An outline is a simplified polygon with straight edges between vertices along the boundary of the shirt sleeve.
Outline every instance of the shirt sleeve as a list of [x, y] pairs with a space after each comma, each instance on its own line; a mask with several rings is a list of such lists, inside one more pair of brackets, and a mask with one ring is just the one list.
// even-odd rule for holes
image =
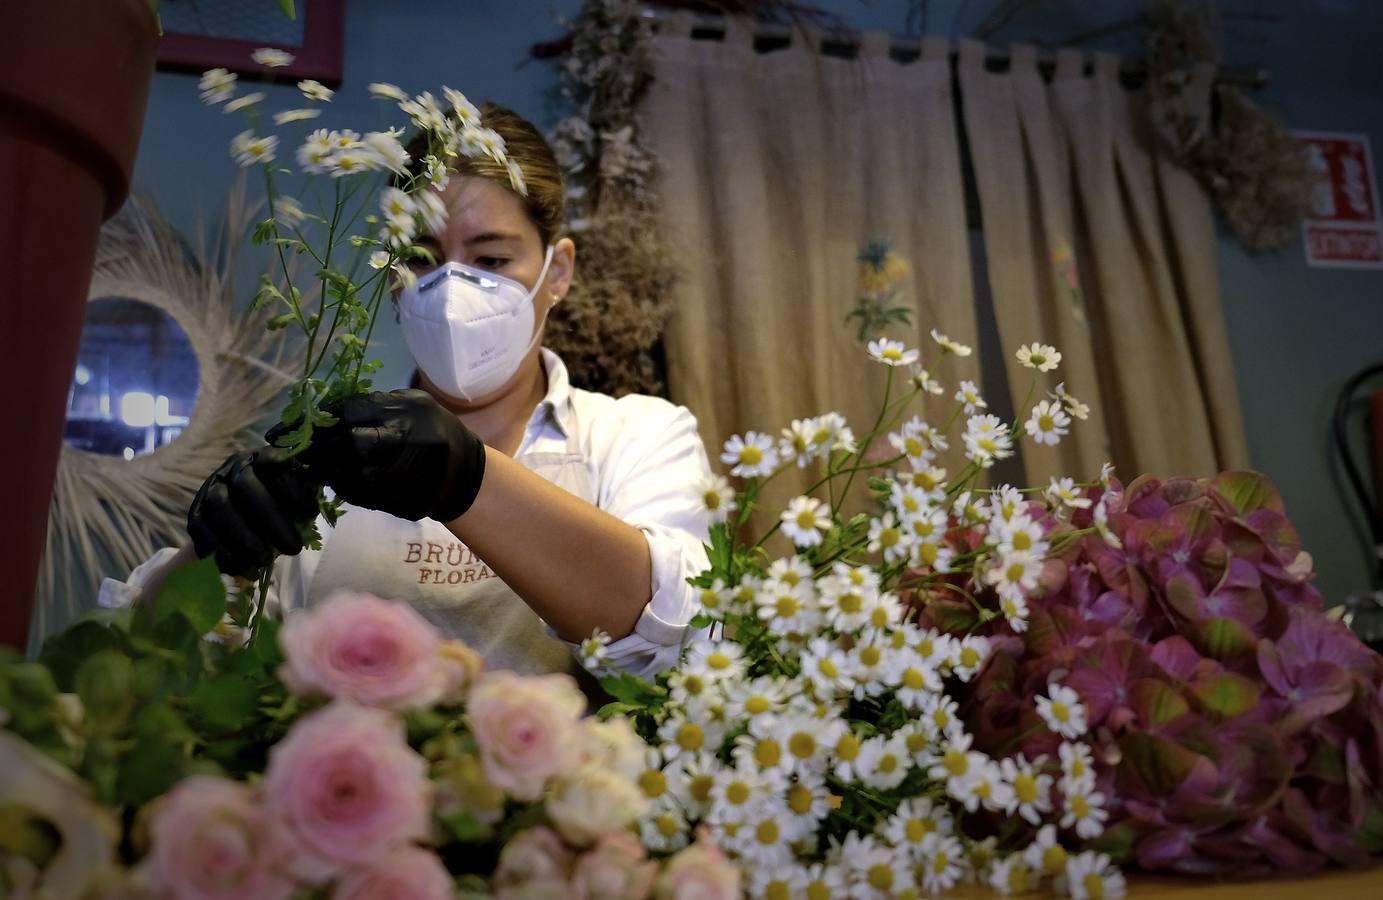
[[688, 409], [654, 398], [629, 395], [616, 403], [617, 427], [615, 434], [596, 435], [592, 448], [600, 481], [597, 500], [599, 507], [640, 530], [648, 542], [651, 559], [651, 596], [631, 634], [607, 646], [607, 665], [647, 678], [678, 663], [683, 646], [695, 636], [688, 624], [699, 607], [695, 591], [686, 581], [709, 567], [705, 549], [710, 523], [697, 489], [709, 474], [709, 462], [694, 417]]

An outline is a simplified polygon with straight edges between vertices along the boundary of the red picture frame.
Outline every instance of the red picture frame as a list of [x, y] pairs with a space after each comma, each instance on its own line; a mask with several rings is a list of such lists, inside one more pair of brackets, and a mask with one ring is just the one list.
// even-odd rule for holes
[[160, 40], [157, 61], [159, 70], [199, 72], [218, 67], [240, 74], [267, 77], [273, 80], [291, 81], [313, 79], [332, 87], [338, 86], [342, 78], [345, 0], [297, 0], [298, 15], [303, 18], [303, 42], [301, 46], [275, 47], [293, 54], [295, 59], [290, 65], [278, 68], [261, 67], [252, 61], [251, 53], [267, 44], [262, 42], [165, 31]]

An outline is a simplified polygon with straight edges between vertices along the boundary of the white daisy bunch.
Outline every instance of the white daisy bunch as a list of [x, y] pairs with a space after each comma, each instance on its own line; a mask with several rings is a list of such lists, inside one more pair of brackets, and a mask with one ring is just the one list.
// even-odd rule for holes
[[[979, 477], [1022, 438], [1041, 448], [1066, 434], [1072, 421], [1065, 391], [1033, 406], [1037, 429], [1002, 422], [968, 381], [945, 413], [909, 411], [912, 400], [938, 397], [933, 371], [946, 354], [964, 360], [970, 348], [936, 331], [934, 358], [887, 338], [869, 343], [866, 353], [883, 366], [888, 385], [879, 421], [859, 440], [837, 412], [793, 421], [780, 431], [752, 430], [726, 440], [720, 459], [728, 471], [699, 486], [711, 524], [708, 571], [695, 580], [702, 607], [680, 665], [651, 684], [623, 675], [605, 679], [614, 711], [630, 716], [653, 747], [645, 782], [651, 806], [639, 830], [651, 847], [676, 850], [703, 828], [745, 869], [745, 883], [760, 896], [909, 897], [945, 891], [967, 878], [1007, 892], [1026, 890], [1049, 878], [1058, 890], [1117, 893], [1122, 882], [1107, 860], [1078, 853], [1103, 830], [1108, 802], [1095, 783], [1083, 704], [1074, 689], [1055, 683], [1028, 716], [1060, 742], [1060, 753], [1033, 757], [982, 753], [962, 717], [963, 686], [980, 676], [996, 639], [1017, 640], [1028, 628], [1027, 598], [1042, 590], [1043, 565], [1058, 543], [1082, 532], [1067, 521], [1090, 486], [1067, 478], [1036, 489], [983, 486]], [[741, 537], [767, 483], [788, 471], [817, 473], [814, 485], [778, 511], [767, 534], [754, 541]], [[1055, 349], [1035, 344], [1023, 353], [1037, 380], [1060, 361]], [[874, 503], [872, 511], [846, 518], [840, 511], [857, 477]], [[970, 616], [963, 628], [937, 611], [947, 603]], [[788, 552], [769, 554], [771, 537]]]
[[[412, 263], [434, 261], [414, 242], [421, 232], [442, 228], [447, 216], [440, 193], [463, 159], [484, 157], [503, 168], [514, 191], [526, 193], [521, 170], [506, 156], [503, 138], [483, 124], [478, 108], [457, 90], [443, 86], [440, 98], [427, 91], [412, 96], [393, 84], [373, 83], [367, 88], [374, 97], [394, 102], [403, 117], [396, 126], [364, 133], [344, 127], [318, 127], [317, 123], [336, 92], [310, 78], [297, 83], [297, 102], [290, 108], [268, 112], [266, 91], [243, 92], [236, 75], [220, 68], [205, 72], [198, 86], [202, 102], [245, 119], [246, 127], [231, 140], [230, 154], [239, 166], [261, 172], [270, 216], [256, 225], [253, 241], [274, 248], [276, 276], [264, 276], [252, 308], [270, 310], [269, 328], [296, 328], [304, 334], [306, 360], [301, 381], [291, 387], [283, 421], [298, 425], [279, 442], [292, 452], [300, 452], [310, 443], [313, 427], [329, 422], [323, 403], [369, 389], [369, 373], [379, 365], [364, 358], [373, 323], [391, 287], [413, 281]], [[253, 61], [270, 72], [294, 62], [291, 53], [262, 47], [253, 54]], [[414, 161], [402, 141], [407, 126], [426, 137], [426, 155]], [[312, 190], [316, 178], [329, 179], [328, 191]], [[310, 265], [293, 267], [289, 261], [300, 256], [312, 260]], [[331, 198], [313, 205], [306, 200], [315, 197]]]

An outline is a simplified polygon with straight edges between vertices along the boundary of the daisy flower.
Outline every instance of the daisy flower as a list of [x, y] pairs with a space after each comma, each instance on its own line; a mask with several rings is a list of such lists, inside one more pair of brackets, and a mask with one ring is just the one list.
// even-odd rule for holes
[[715, 775], [724, 767], [708, 748], [706, 752], [682, 754], [664, 770], [670, 773], [675, 772], [678, 777], [669, 776], [669, 789], [687, 815], [695, 819], [701, 819], [708, 813], [713, 797]]
[[1125, 878], [1120, 871], [1111, 864], [1109, 857], [1105, 854], [1092, 851], [1087, 851], [1067, 859], [1065, 869], [1067, 889], [1074, 900], [1100, 900], [1125, 896], [1127, 889]]
[[922, 513], [932, 508], [932, 499], [924, 489], [915, 485], [909, 480], [901, 480], [891, 483], [889, 503], [899, 515], [900, 519], [906, 521], [910, 516]]
[[273, 115], [273, 120], [276, 125], [284, 125], [289, 123], [317, 118], [321, 115], [321, 109], [305, 108], [291, 109], [278, 112]]
[[436, 156], [428, 155], [424, 158], [424, 177], [433, 188], [439, 191], [444, 190], [448, 186], [450, 179], [450, 174], [444, 162]]
[[448, 86], [443, 86], [442, 91], [445, 98], [452, 110], [453, 115], [466, 125], [478, 126], [480, 122], [480, 111], [462, 92]]
[[986, 637], [979, 635], [968, 635], [958, 640], [953, 640], [948, 658], [952, 673], [962, 681], [967, 681], [978, 672], [990, 654], [990, 643]]
[[[915, 471], [908, 476], [904, 476], [909, 485], [919, 490], [930, 500], [939, 503], [945, 499], [945, 482], [947, 470], [941, 467], [929, 465], [916, 467]], [[939, 449], [945, 449], [945, 443], [939, 446], [932, 444]]]
[[866, 696], [876, 696], [884, 692], [890, 658], [886, 648], [871, 640], [858, 640], [849, 652], [851, 675], [855, 685], [853, 695], [857, 699], [861, 700]]
[[735, 592], [734, 588], [727, 587], [722, 579], [716, 578], [711, 585], [699, 591], [698, 598], [704, 613], [717, 617], [722, 617], [730, 603]]
[[932, 338], [941, 348], [943, 352], [955, 354], [956, 356], [963, 357], [970, 356], [973, 348], [950, 339], [947, 335], [940, 333], [937, 329], [932, 329], [930, 333]]
[[961, 783], [969, 779], [989, 758], [981, 752], [969, 750], [974, 738], [963, 732], [958, 732], [947, 737], [941, 746], [939, 754], [933, 754], [934, 760], [928, 771], [928, 775], [935, 780], [948, 783], [954, 782]]
[[721, 684], [725, 694], [726, 711], [731, 720], [747, 723], [751, 731], [757, 731], [761, 722], [770, 719], [773, 714], [785, 708], [787, 693], [790, 687], [790, 681], [770, 676], [760, 676], [750, 680], [737, 680]]
[[1076, 487], [1073, 479], [1069, 477], [1060, 478], [1052, 477], [1048, 487], [1044, 492], [1044, 497], [1054, 505], [1058, 505], [1073, 509], [1086, 509], [1091, 507], [1093, 501], [1082, 494]]
[[298, 149], [296, 157], [299, 166], [304, 172], [312, 174], [319, 173], [326, 171], [326, 161], [336, 149], [331, 134], [327, 129], [321, 128], [313, 131]]
[[766, 774], [752, 769], [737, 767], [721, 767], [714, 775], [711, 793], [711, 807], [707, 819], [719, 822], [743, 822], [772, 794], [777, 792], [778, 781]]
[[1008, 592], [1000, 595], [1000, 610], [1007, 622], [1014, 632], [1021, 633], [1027, 630], [1030, 611], [1025, 598], [1020, 594]]
[[1067, 739], [1074, 739], [1084, 734], [1087, 728], [1085, 710], [1076, 691], [1068, 687], [1053, 683], [1048, 685], [1048, 696], [1040, 696], [1036, 698], [1037, 711], [1050, 730]]
[[888, 790], [898, 786], [904, 779], [912, 766], [912, 760], [903, 741], [895, 737], [876, 736], [862, 742], [856, 767], [860, 780], [869, 786], [882, 790]]
[[765, 574], [764, 585], [776, 581], [792, 586], [800, 586], [809, 592], [813, 590], [814, 584], [812, 580], [813, 572], [812, 566], [800, 557], [794, 555], [778, 558], [770, 565]]
[[1102, 466], [1099, 477], [1099, 481], [1106, 490], [1110, 489], [1115, 470], [1111, 462], [1106, 461]]
[[813, 863], [807, 867], [802, 896], [808, 897], [812, 900], [847, 900], [851, 897], [847, 873], [840, 865], [825, 863]]
[[963, 858], [963, 852], [959, 841], [952, 836], [934, 838], [923, 850], [918, 869], [922, 877], [923, 887], [934, 894], [947, 891], [954, 887], [962, 875], [961, 862]]
[[408, 246], [416, 235], [416, 222], [412, 215], [388, 217], [379, 233], [380, 239], [389, 247], [396, 250], [400, 250]]
[[305, 79], [297, 83], [297, 87], [306, 99], [319, 102], [329, 102], [334, 95], [334, 91], [313, 79]]
[[208, 105], [214, 105], [230, 99], [234, 94], [236, 89], [237, 75], [223, 68], [214, 68], [204, 72], [198, 84], [201, 100]]
[[409, 96], [399, 87], [391, 83], [375, 82], [367, 85], [367, 89], [372, 96], [382, 99], [389, 99], [403, 102], [409, 100]]
[[288, 226], [295, 226], [306, 220], [307, 214], [295, 198], [286, 195], [282, 195], [275, 198], [272, 205], [275, 219], [281, 224]]
[[814, 459], [828, 453], [835, 433], [823, 425], [819, 419], [799, 419], [793, 421], [790, 427], [782, 430], [779, 445], [780, 455], [786, 459], [794, 459], [799, 468], [804, 468]]
[[1058, 842], [1056, 826], [1049, 824], [1041, 827], [1032, 843], [1022, 853], [1023, 860], [1039, 877], [1046, 876], [1059, 877], [1064, 875], [1068, 858], [1067, 850]]
[[1044, 400], [1036, 403], [1025, 426], [1026, 433], [1037, 443], [1055, 447], [1061, 437], [1069, 433], [1070, 418], [1060, 406], [1050, 401]]
[[831, 577], [823, 578], [818, 584], [820, 609], [827, 623], [840, 632], [849, 632], [861, 627], [869, 620], [872, 609], [877, 604], [878, 590], [874, 583], [867, 581], [857, 583], [848, 578]]
[[868, 342], [867, 349], [870, 357], [876, 361], [891, 367], [908, 366], [918, 361], [919, 353], [914, 349], [907, 349], [902, 342], [881, 338]]
[[378, 269], [382, 269], [389, 264], [390, 256], [389, 252], [385, 250], [379, 250], [371, 253], [368, 262], [371, 268]]
[[1041, 560], [1030, 552], [1015, 551], [1011, 553], [997, 557], [985, 572], [984, 579], [1003, 596], [1023, 596], [1036, 588], [1041, 571]]
[[1012, 789], [1011, 806], [1006, 810], [1010, 814], [1016, 810], [1020, 816], [1035, 826], [1040, 826], [1042, 814], [1052, 811], [1050, 792], [1053, 780], [1052, 776], [1041, 772], [1045, 757], [1041, 756], [1029, 763], [1021, 754], [1004, 760], [1000, 764], [1002, 775]]
[[1115, 549], [1122, 549], [1122, 541], [1112, 530], [1109, 525], [1108, 499], [1109, 495], [1094, 506], [1093, 523], [1098, 533], [1107, 545]]
[[702, 673], [713, 682], [739, 675], [743, 665], [744, 648], [741, 644], [727, 640], [703, 640], [692, 643], [682, 667], [683, 671]]
[[1063, 356], [1053, 347], [1035, 342], [1030, 344], [1021, 346], [1015, 355], [1019, 363], [1026, 367], [1034, 369], [1040, 372], [1048, 372], [1056, 369]]
[[1105, 794], [1091, 790], [1092, 785], [1087, 785], [1085, 791], [1075, 791], [1065, 795], [1065, 805], [1064, 812], [1059, 824], [1062, 829], [1074, 829], [1078, 837], [1084, 840], [1090, 840], [1100, 835], [1104, 830], [1104, 824], [1108, 817], [1108, 811], [1104, 808]]
[[246, 130], [237, 135], [232, 141], [230, 147], [230, 154], [242, 168], [257, 164], [267, 164], [275, 159], [278, 142], [277, 136], [256, 137], [252, 130]]
[[677, 667], [670, 672], [668, 682], [669, 696], [673, 703], [685, 706], [704, 700], [710, 696], [715, 686], [715, 681], [703, 672]]
[[1039, 878], [1029, 867], [1019, 854], [1015, 854], [993, 861], [987, 880], [988, 884], [998, 893], [1005, 896], [1024, 894], [1036, 888]]
[[989, 500], [989, 504], [991, 523], [991, 530], [996, 531], [1001, 530], [1001, 523], [1011, 520], [1022, 510], [1026, 508], [1026, 501], [1021, 491], [1009, 484], [1005, 484], [992, 491]]
[[860, 775], [857, 765], [859, 761], [862, 743], [858, 736], [847, 728], [838, 737], [831, 749], [831, 773], [843, 781], [859, 781]]
[[292, 64], [295, 58], [293, 54], [274, 48], [259, 48], [251, 53], [251, 59], [256, 63], [265, 67], [274, 68], [284, 67]]
[[718, 735], [712, 734], [708, 735], [706, 727], [685, 712], [680, 712], [669, 716], [658, 729], [658, 737], [664, 742], [660, 748], [666, 760], [671, 762], [686, 754], [695, 754], [712, 751], [718, 744]]
[[780, 516], [783, 532], [797, 547], [812, 547], [820, 544], [825, 531], [831, 527], [830, 510], [820, 499], [806, 496], [799, 496], [790, 501], [788, 507]]
[[783, 717], [774, 731], [789, 752], [782, 769], [796, 775], [819, 773], [825, 769], [828, 754], [839, 738], [840, 733], [847, 728], [845, 721], [839, 718], [824, 720], [805, 715], [796, 714]]
[[964, 412], [968, 415], [974, 414], [978, 410], [987, 408], [987, 403], [982, 397], [973, 381], [966, 380], [959, 383], [959, 388], [954, 399], [962, 403], [964, 407]]
[[889, 674], [889, 683], [895, 687], [895, 697], [909, 710], [920, 710], [926, 697], [940, 691], [942, 687], [941, 679], [935, 667], [925, 661], [915, 650], [908, 648], [894, 655]]
[[224, 113], [231, 114], [258, 104], [264, 100], [266, 95], [262, 92], [253, 92], [229, 101], [223, 108]]
[[448, 212], [439, 192], [432, 190], [421, 190], [414, 194], [418, 208], [418, 213], [422, 219], [426, 229], [433, 234], [439, 233], [445, 228]]
[[1090, 412], [1090, 407], [1065, 391], [1064, 383], [1059, 383], [1049, 395], [1054, 399], [1059, 400], [1066, 412], [1076, 419], [1087, 420]]
[[373, 170], [377, 162], [372, 155], [363, 150], [352, 148], [335, 150], [324, 162], [325, 168], [333, 178], [354, 175]]
[[807, 870], [798, 864], [780, 864], [767, 868], [754, 868], [749, 871], [749, 886], [750, 896], [759, 900], [786, 900], [790, 898], [805, 896], [808, 880]]
[[958, 716], [958, 707], [956, 702], [943, 693], [936, 693], [923, 697], [918, 721], [921, 728], [934, 740], [962, 734], [962, 724]]
[[635, 782], [643, 794], [650, 802], [655, 803], [666, 801], [677, 803], [676, 797], [685, 790], [685, 774], [678, 766], [664, 767], [659, 751], [650, 748], [645, 754], [645, 765]]
[[1006, 556], [1021, 553], [1029, 554], [1039, 557], [1045, 556], [1049, 547], [1042, 526], [1025, 513], [1020, 513], [1007, 520], [999, 523], [997, 529], [991, 531], [990, 539], [996, 544], [999, 553]]
[[976, 416], [968, 418], [967, 429], [962, 438], [967, 457], [984, 468], [989, 468], [995, 461], [1012, 456], [1012, 442], [1007, 430], [999, 418], [992, 415]]
[[771, 437], [751, 430], [743, 436], [735, 435], [725, 442], [723, 451], [720, 458], [723, 463], [733, 466], [730, 474], [745, 478], [765, 476], [771, 473], [778, 464], [777, 454]]
[[987, 809], [995, 811], [1007, 809], [1012, 799], [1012, 787], [1003, 780], [1000, 766], [992, 760], [986, 759], [982, 762], [972, 767], [970, 773], [964, 778], [954, 778], [949, 781], [947, 787], [948, 794], [959, 800], [968, 812], [974, 812], [982, 805]]
[[934, 804], [931, 799], [924, 797], [911, 797], [902, 801], [887, 821], [881, 824], [880, 830], [885, 839], [893, 846], [903, 850], [915, 860], [919, 858], [924, 845], [930, 840], [951, 835], [953, 824], [945, 804]]
[[666, 852], [677, 851], [688, 844], [690, 827], [684, 814], [678, 805], [670, 803], [654, 803], [649, 811], [638, 821], [639, 835], [642, 843], [651, 850]]
[[958, 525], [966, 525], [977, 524], [987, 518], [981, 498], [967, 489], [959, 494], [951, 506], [951, 511], [958, 521]]
[[788, 830], [786, 812], [779, 801], [768, 800], [757, 805], [753, 812], [748, 815], [737, 832], [733, 846], [742, 860], [753, 866], [774, 870], [792, 861], [794, 856], [789, 842], [797, 837]]
[[935, 456], [927, 439], [932, 430], [925, 421], [915, 416], [901, 426], [900, 432], [889, 434], [890, 443], [914, 465], [924, 465]]
[[1058, 784], [1059, 789], [1065, 794], [1085, 792], [1093, 789], [1095, 777], [1093, 757], [1089, 745], [1081, 742], [1062, 742], [1059, 748], [1059, 757], [1063, 775]]
[[924, 662], [939, 667], [948, 662], [952, 654], [952, 647], [956, 640], [950, 636], [942, 634], [934, 628], [928, 628], [919, 631], [914, 642], [910, 645]]
[[923, 393], [939, 396], [943, 394], [945, 390], [941, 383], [933, 377], [929, 371], [919, 364], [914, 364], [911, 368], [910, 382], [914, 388]]
[[736, 494], [729, 482], [724, 476], [717, 474], [710, 474], [696, 488], [697, 494], [701, 497], [703, 508], [707, 511], [711, 525], [726, 522], [729, 515], [737, 509]]
[[381, 192], [380, 205], [382, 214], [386, 217], [405, 216], [416, 212], [417, 208], [416, 201], [401, 189], [390, 187]]
[[905, 530], [899, 527], [892, 512], [886, 512], [882, 518], [871, 520], [868, 536], [868, 552], [873, 553], [883, 552], [885, 562], [896, 562], [908, 558], [911, 552], [911, 542]]
[[578, 653], [578, 658], [583, 667], [592, 672], [599, 672], [604, 668], [608, 655], [607, 648], [611, 641], [611, 636], [603, 630], [596, 628], [591, 635], [580, 643]]
[[815, 831], [818, 824], [827, 817], [832, 807], [831, 795], [822, 776], [815, 773], [806, 773], [796, 777], [786, 788], [783, 795], [791, 827], [797, 834], [806, 835]]
[[897, 854], [871, 836], [861, 836], [852, 830], [838, 850], [841, 860], [850, 869], [852, 885], [849, 896], [861, 900], [887, 900], [913, 884], [911, 867], [907, 858], [902, 854]]

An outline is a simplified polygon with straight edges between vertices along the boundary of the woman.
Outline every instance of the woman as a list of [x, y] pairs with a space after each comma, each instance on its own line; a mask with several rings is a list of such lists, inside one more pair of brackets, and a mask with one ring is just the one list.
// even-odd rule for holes
[[[318, 602], [338, 589], [356, 590], [409, 602], [447, 634], [472, 644], [492, 666], [531, 673], [572, 670], [572, 647], [599, 630], [611, 636], [606, 662], [641, 675], [675, 664], [696, 601], [685, 580], [705, 567], [706, 519], [695, 487], [710, 473], [694, 418], [686, 409], [649, 396], [612, 397], [571, 388], [561, 358], [539, 346], [547, 311], [568, 292], [575, 267], [575, 245], [560, 234], [565, 189], [551, 149], [532, 125], [506, 109], [487, 105], [481, 121], [504, 137], [508, 157], [521, 167], [528, 197], [513, 192], [507, 170], [487, 159], [465, 160], [442, 194], [449, 214], [444, 229], [418, 239], [439, 264], [417, 269], [418, 281], [395, 297], [404, 335], [417, 364], [419, 389], [371, 394], [345, 402], [337, 425], [317, 431], [305, 459], [289, 463], [270, 447], [234, 456], [206, 481], [190, 508], [188, 526], [199, 556], [214, 554], [223, 573], [241, 575], [267, 563], [273, 550], [285, 555], [276, 570], [277, 602], [283, 609]], [[323, 483], [352, 507], [333, 529], [321, 520], [322, 550], [303, 550], [298, 523], [314, 515], [316, 486]]]

